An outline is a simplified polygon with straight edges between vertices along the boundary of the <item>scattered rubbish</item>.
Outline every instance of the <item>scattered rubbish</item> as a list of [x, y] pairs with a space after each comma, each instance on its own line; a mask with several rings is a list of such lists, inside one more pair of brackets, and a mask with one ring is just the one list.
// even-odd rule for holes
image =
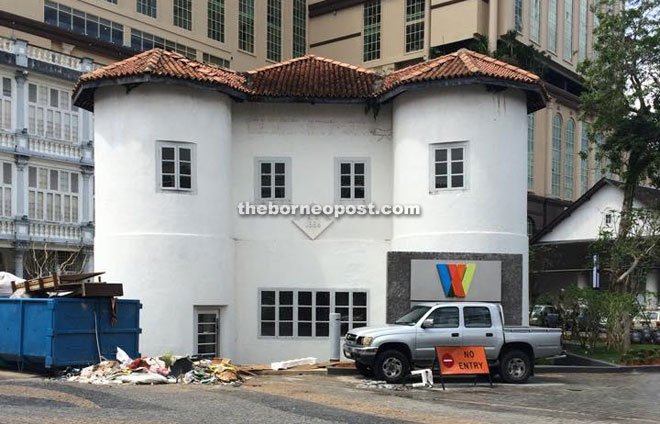
[[[21, 283], [26, 281], [8, 272], [0, 272], [0, 297], [11, 297], [13, 293], [12, 282], [17, 282]], [[16, 297], [19, 297], [18, 293]]]
[[402, 391], [409, 390], [410, 387], [403, 384], [391, 384], [384, 381], [366, 380], [355, 386], [358, 389], [381, 389], [397, 391]]
[[412, 387], [416, 388], [421, 387], [433, 387], [434, 382], [433, 381], [433, 375], [431, 369], [422, 369], [418, 370], [413, 370], [410, 375], [420, 375], [422, 379], [422, 383], [412, 383]]
[[188, 357], [176, 357], [172, 355], [165, 355], [159, 358], [146, 357], [131, 359], [121, 348], [117, 348], [116, 360], [109, 360], [81, 369], [69, 369], [60, 376], [58, 380], [94, 384], [165, 384], [182, 382], [188, 384], [224, 384], [239, 385], [254, 374], [247, 370], [231, 364], [231, 360], [227, 358], [204, 359], [195, 361]]
[[303, 365], [313, 365], [317, 363], [317, 358], [312, 357], [303, 358], [297, 359], [271, 363], [271, 370], [284, 370], [295, 367]]

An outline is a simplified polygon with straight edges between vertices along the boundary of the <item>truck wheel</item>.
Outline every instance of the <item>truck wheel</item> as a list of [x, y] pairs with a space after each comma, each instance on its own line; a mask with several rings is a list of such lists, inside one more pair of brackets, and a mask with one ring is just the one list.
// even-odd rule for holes
[[360, 374], [367, 378], [373, 378], [374, 376], [373, 370], [370, 366], [356, 361], [355, 364], [356, 369], [357, 369]]
[[388, 383], [398, 384], [403, 382], [403, 380], [410, 374], [410, 364], [406, 355], [398, 350], [387, 350], [377, 355], [374, 365], [374, 372], [378, 380], [384, 380]]
[[505, 352], [500, 359], [500, 375], [505, 382], [510, 383], [518, 384], [526, 382], [531, 374], [532, 368], [532, 363], [528, 354], [520, 350], [514, 349]]

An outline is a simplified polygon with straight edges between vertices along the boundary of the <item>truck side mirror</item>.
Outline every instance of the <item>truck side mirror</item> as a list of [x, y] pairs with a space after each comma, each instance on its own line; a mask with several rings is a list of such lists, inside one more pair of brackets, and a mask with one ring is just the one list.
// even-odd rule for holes
[[427, 328], [431, 328], [434, 326], [434, 322], [433, 319], [427, 319], [425, 320], [424, 320], [421, 327], [425, 329]]

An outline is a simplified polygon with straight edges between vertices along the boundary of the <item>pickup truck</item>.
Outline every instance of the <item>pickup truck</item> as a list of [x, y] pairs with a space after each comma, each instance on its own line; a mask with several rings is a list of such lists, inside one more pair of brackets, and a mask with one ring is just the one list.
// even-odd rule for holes
[[506, 383], [525, 383], [533, 372], [534, 359], [556, 356], [562, 353], [560, 328], [504, 327], [501, 305], [482, 302], [444, 302], [417, 304], [393, 324], [381, 327], [366, 327], [353, 329], [346, 334], [343, 352], [347, 358], [354, 359], [358, 370], [364, 375], [393, 383], [401, 383], [414, 367], [430, 367], [434, 362], [436, 346], [484, 346], [491, 370], [498, 373]]

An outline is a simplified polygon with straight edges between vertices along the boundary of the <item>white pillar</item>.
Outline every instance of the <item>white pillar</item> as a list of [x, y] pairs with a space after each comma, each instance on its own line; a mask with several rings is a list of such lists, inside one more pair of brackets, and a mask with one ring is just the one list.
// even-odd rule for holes
[[646, 279], [646, 292], [645, 297], [647, 309], [655, 309], [658, 305], [658, 293], [660, 288], [659, 283], [659, 274], [657, 270], [652, 270], [647, 274]]
[[93, 199], [90, 183], [90, 178], [93, 174], [93, 168], [88, 166], [83, 166], [82, 169], [82, 218], [81, 222], [85, 225], [91, 221], [91, 207]]
[[24, 70], [17, 70], [15, 76], [17, 90], [16, 88], [16, 124], [15, 128], [18, 133], [22, 133], [26, 128], [25, 113], [26, 109], [25, 104], [26, 99], [25, 90], [25, 85], [27, 78], [28, 72]]
[[489, 0], [489, 15], [488, 38], [488, 48], [490, 52], [495, 51], [497, 47], [498, 33], [498, 0]]

